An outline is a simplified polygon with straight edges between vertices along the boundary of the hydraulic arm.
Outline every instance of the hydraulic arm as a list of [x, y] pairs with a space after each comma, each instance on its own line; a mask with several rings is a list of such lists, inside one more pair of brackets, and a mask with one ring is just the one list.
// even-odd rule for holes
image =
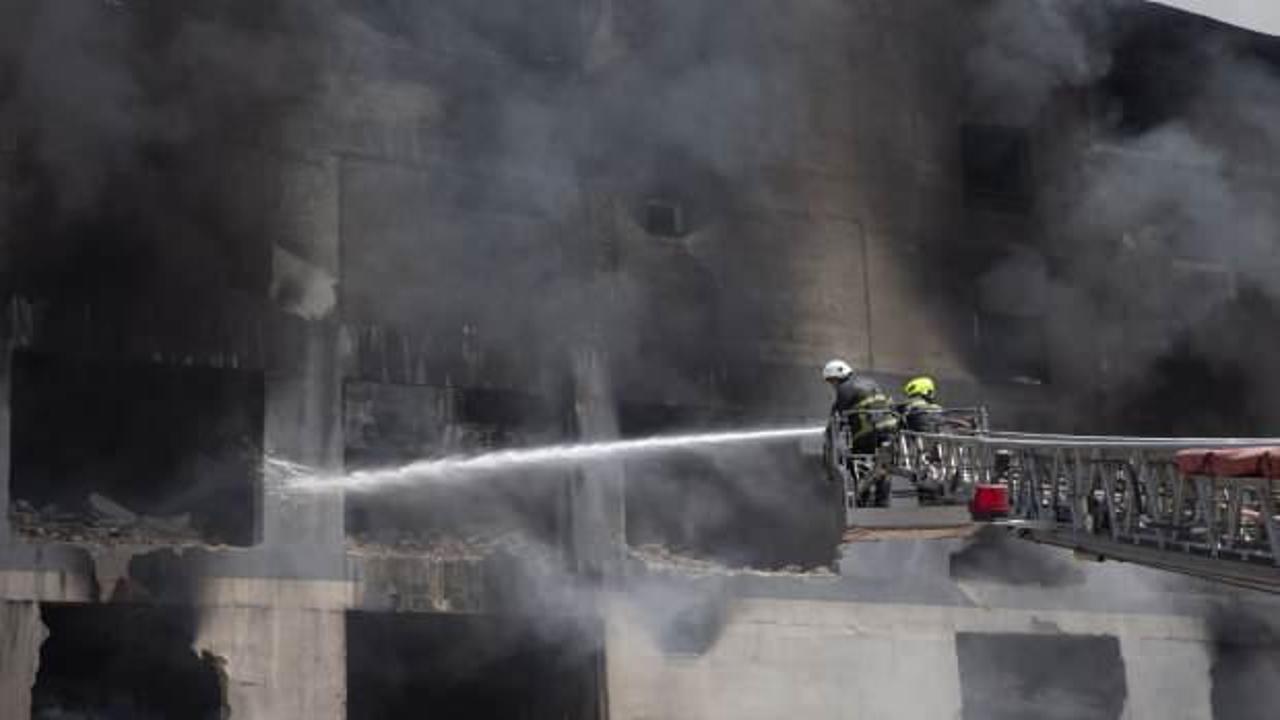
[[[1099, 559], [1114, 559], [1271, 592], [1280, 592], [1280, 439], [1163, 438], [1057, 435], [988, 431], [979, 412], [976, 422], [928, 433], [903, 430], [870, 455], [836, 458], [845, 465], [846, 515], [850, 527], [936, 527], [940, 512], [964, 511], [963, 522], [1004, 525], [1022, 538], [1068, 547]], [[884, 487], [879, 494], [865, 488]]]

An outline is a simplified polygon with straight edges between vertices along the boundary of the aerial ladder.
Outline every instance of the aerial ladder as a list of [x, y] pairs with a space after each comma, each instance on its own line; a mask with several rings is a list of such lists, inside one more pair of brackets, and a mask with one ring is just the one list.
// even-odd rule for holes
[[983, 408], [940, 411], [936, 431], [918, 432], [903, 429], [882, 439], [874, 454], [852, 454], [848, 440], [853, 412], [831, 418], [824, 455], [829, 476], [842, 487], [847, 542], [899, 536], [902, 532], [964, 534], [984, 526], [1002, 526], [1017, 537], [1071, 549], [1086, 557], [1122, 561], [1280, 594], [1280, 439], [1166, 438], [1066, 435], [991, 431]]

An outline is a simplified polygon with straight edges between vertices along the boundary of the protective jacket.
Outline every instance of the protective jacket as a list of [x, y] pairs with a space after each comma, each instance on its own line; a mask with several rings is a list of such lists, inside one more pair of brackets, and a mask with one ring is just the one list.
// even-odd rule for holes
[[857, 409], [866, 402], [880, 398], [888, 399], [881, 385], [871, 378], [855, 376], [847, 379], [835, 385], [836, 396], [832, 408], [833, 413]]
[[921, 397], [913, 397], [898, 406], [898, 410], [904, 419], [907, 429], [917, 432], [937, 432], [940, 426], [942, 407], [934, 402]]
[[835, 386], [836, 397], [832, 407], [833, 414], [847, 413], [851, 431], [851, 441], [854, 452], [869, 452], [873, 450], [879, 437], [897, 430], [897, 421], [892, 412], [893, 406], [890, 398], [879, 383], [870, 378], [856, 376], [847, 379]]

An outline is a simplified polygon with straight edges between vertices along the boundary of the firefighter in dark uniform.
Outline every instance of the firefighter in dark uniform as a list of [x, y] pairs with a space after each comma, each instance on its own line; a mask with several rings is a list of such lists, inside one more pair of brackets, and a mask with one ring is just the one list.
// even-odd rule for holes
[[[938, 404], [936, 384], [931, 377], [919, 376], [908, 381], [902, 389], [906, 399], [897, 408], [907, 430], [920, 433], [937, 433], [942, 431], [944, 423], [943, 408]], [[942, 467], [942, 455], [940, 447], [936, 442], [925, 441], [919, 447], [918, 456], [913, 457], [911, 464], [916, 469], [915, 478], [916, 487], [921, 503], [929, 503], [947, 494], [946, 474]]]
[[850, 365], [841, 360], [833, 360], [824, 367], [824, 380], [832, 386], [835, 392], [831, 415], [846, 414], [851, 427], [851, 451], [855, 454], [872, 454], [883, 439], [897, 430], [897, 422], [890, 397], [876, 381], [868, 377], [855, 375]]
[[942, 408], [937, 401], [936, 383], [931, 377], [921, 376], [910, 380], [904, 385], [903, 390], [906, 400], [898, 406], [898, 411], [905, 423], [906, 429], [917, 432], [934, 433], [940, 429], [942, 418]]

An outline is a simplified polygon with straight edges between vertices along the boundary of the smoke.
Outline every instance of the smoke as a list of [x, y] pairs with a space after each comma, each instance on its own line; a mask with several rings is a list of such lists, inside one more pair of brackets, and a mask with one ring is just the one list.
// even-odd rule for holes
[[[325, 107], [368, 128], [341, 135], [351, 154], [343, 166], [345, 243], [342, 311], [351, 322], [392, 323], [439, 348], [461, 337], [476, 351], [433, 365], [454, 384], [528, 388], [553, 394], [569, 353], [592, 346], [608, 358], [612, 399], [620, 406], [626, 437], [670, 433], [676, 420], [668, 417], [641, 431], [628, 422], [654, 408], [733, 408], [754, 425], [775, 426], [776, 416], [749, 410], [764, 388], [752, 374], [765, 304], [791, 282], [784, 271], [790, 244], [777, 242], [778, 225], [747, 221], [740, 211], [778, 165], [795, 162], [807, 140], [802, 130], [830, 93], [779, 36], [790, 31], [813, 31], [830, 18], [826, 9], [778, 17], [775, 8], [663, 1], [598, 3], [578, 17], [567, 3], [512, 2], [493, 9], [466, 2], [345, 4], [334, 22], [345, 49]], [[628, 465], [629, 509], [641, 508], [636, 525], [720, 559], [761, 559], [771, 565], [830, 561], [833, 532], [823, 526], [824, 559], [815, 560], [812, 512], [825, 512], [831, 498], [816, 501], [817, 464], [748, 465], [768, 451], [743, 450], [730, 464], [708, 455]], [[736, 259], [749, 245], [769, 248], [768, 271], [748, 276]], [[651, 227], [650, 200], [677, 209], [680, 222], [666, 233]], [[716, 413], [707, 412], [680, 430], [703, 429]], [[732, 357], [732, 336], [750, 349]]]
[[1269, 167], [1280, 154], [1280, 135], [1272, 118], [1280, 116], [1280, 75], [1257, 38], [1142, 2], [988, 2], [978, 21], [979, 40], [971, 56], [971, 114], [984, 120], [1031, 128], [1037, 150], [1035, 222], [1042, 229], [989, 268], [980, 282], [985, 309], [1032, 319], [1042, 330], [1053, 383], [1072, 390], [1077, 407], [1056, 412], [1059, 427], [1077, 423], [1096, 432], [1142, 422], [1150, 432], [1172, 432], [1157, 419], [1181, 417], [1183, 430], [1262, 433], [1276, 418], [1271, 410], [1240, 398], [1246, 409], [1229, 422], [1209, 407], [1198, 426], [1185, 402], [1175, 396], [1133, 395], [1133, 387], [1207, 385], [1231, 392], [1234, 378], [1266, 374], [1258, 351], [1237, 352], [1240, 338], [1254, 332], [1239, 319], [1277, 301], [1273, 270], [1280, 266], [1280, 218]]
[[1269, 717], [1280, 698], [1280, 631], [1266, 615], [1268, 611], [1236, 603], [1220, 607], [1207, 618], [1206, 623], [1212, 645], [1212, 663], [1210, 673], [1212, 684], [1211, 701], [1214, 717], [1240, 719]]
[[813, 569], [832, 565], [843, 526], [838, 489], [825, 481], [819, 463], [798, 453], [794, 443], [761, 444], [689, 452], [627, 465], [627, 539], [633, 547], [660, 545], [692, 557], [714, 560], [730, 567]]
[[[759, 8], [736, 8], [731, 23], [716, 7], [666, 1], [647, 3], [600, 3], [580, 17], [569, 3], [512, 3], [500, 11], [465, 3], [399, 4], [399, 14], [352, 2], [336, 20], [341, 37], [362, 49], [344, 58], [335, 107], [380, 87], [404, 100], [405, 118], [391, 121], [382, 105], [369, 133], [346, 141], [365, 154], [431, 171], [395, 177], [378, 164], [347, 163], [350, 226], [358, 229], [359, 250], [345, 269], [344, 308], [353, 319], [403, 317], [421, 333], [443, 336], [470, 327], [482, 352], [480, 372], [493, 383], [526, 383], [528, 372], [558, 372], [566, 348], [590, 344], [608, 350], [617, 395], [626, 400], [703, 406], [723, 403], [728, 335], [758, 336], [760, 309], [748, 293], [768, 293], [781, 277], [755, 279], [756, 288], [740, 288], [725, 257], [728, 242], [741, 242], [770, 229], [735, 226], [735, 210], [773, 166], [793, 159], [804, 139], [799, 128], [815, 86], [811, 73], [777, 49]], [[679, 220], [668, 234], [652, 227], [651, 201], [674, 208]], [[386, 133], [396, 135], [394, 148], [367, 139]], [[395, 197], [394, 207], [366, 198], [365, 194]], [[519, 375], [501, 365], [516, 355]]]
[[1018, 586], [1060, 587], [1084, 584], [1086, 577], [1079, 565], [1059, 550], [1014, 538], [1000, 528], [989, 528], [981, 531], [961, 549], [951, 554], [949, 561], [951, 578], [960, 581], [986, 581]]
[[[1277, 318], [1275, 270], [1279, 265], [1280, 214], [1272, 169], [1280, 151], [1274, 118], [1280, 117], [1280, 76], [1262, 39], [1142, 2], [1046, 1], [986, 3], [972, 60], [971, 113], [980, 120], [1026, 128], [1035, 151], [1033, 211], [1021, 219], [1032, 232], [987, 270], [979, 285], [986, 308], [1028, 318], [1042, 328], [1052, 383], [1065, 391], [1052, 420], [1060, 429], [1137, 434], [1264, 434], [1279, 418], [1265, 400], [1277, 391], [1267, 359], [1276, 349], [1267, 334], [1256, 331]], [[980, 540], [952, 558], [956, 578], [1056, 587], [1061, 602], [1075, 606], [1104, 597], [1144, 597], [1149, 608], [1167, 592], [1184, 598], [1193, 594], [1185, 584], [1159, 573], [1104, 566], [1080, 572], [1060, 562], [1019, 563], [1019, 554]], [[1273, 639], [1249, 622], [1243, 602], [1207, 619], [1216, 644], [1212, 697], [1215, 717], [1262, 717], [1275, 703], [1256, 689], [1274, 681]]]
[[[342, 2], [178, 3], [130, 2], [12, 3], [0, 33], [0, 114], [5, 132], [6, 211], [2, 261], [20, 292], [53, 300], [58, 321], [81, 317], [79, 304], [125, 305], [139, 318], [149, 314], [229, 313], [228, 294], [273, 304], [309, 320], [330, 318], [339, 308], [348, 324], [386, 332], [353, 333], [351, 377], [389, 382], [516, 388], [550, 396], [564, 393], [567, 352], [586, 345], [605, 349], [619, 401], [692, 406], [746, 405], [762, 395], [742, 358], [730, 364], [728, 335], [754, 344], [767, 296], [791, 281], [782, 273], [749, 276], [728, 262], [732, 243], [775, 233], [777, 228], [739, 222], [735, 210], [775, 167], [800, 155], [820, 83], [774, 33], [806, 31], [831, 19], [826, 9], [778, 24], [768, 7], [739, 8], [729, 18], [714, 5], [605, 3], [582, 16], [576, 3]], [[312, 197], [292, 168], [299, 164], [335, 171], [333, 195]], [[650, 200], [675, 207], [678, 221], [667, 238], [651, 228]], [[340, 233], [332, 263], [318, 263], [312, 245], [325, 245]], [[729, 388], [727, 367], [748, 379]], [[342, 279], [332, 274], [341, 254]]]
[[971, 102], [979, 113], [992, 120], [1021, 125], [1036, 120], [1058, 90], [1074, 87], [1083, 87], [1105, 75], [1111, 63], [1109, 30], [1112, 12], [1119, 0], [994, 0], [985, 3], [976, 19], [976, 30], [981, 40], [967, 56], [967, 68], [971, 81]]
[[[260, 5], [260, 13], [250, 20], [233, 16], [232, 5], [199, 8], [186, 4], [139, 2], [8, 3], [2, 12], [5, 31], [0, 40], [0, 126], [9, 140], [2, 155], [6, 190], [2, 259], [17, 291], [65, 305], [91, 300], [119, 307], [170, 306], [181, 303], [187, 313], [225, 313], [226, 302], [190, 299], [220, 292], [265, 293], [271, 257], [263, 236], [281, 241], [280, 207], [287, 195], [282, 163], [269, 149], [278, 144], [285, 125], [315, 88], [319, 45], [305, 39], [316, 27], [307, 3], [280, 0]], [[288, 40], [280, 28], [297, 33]]]

